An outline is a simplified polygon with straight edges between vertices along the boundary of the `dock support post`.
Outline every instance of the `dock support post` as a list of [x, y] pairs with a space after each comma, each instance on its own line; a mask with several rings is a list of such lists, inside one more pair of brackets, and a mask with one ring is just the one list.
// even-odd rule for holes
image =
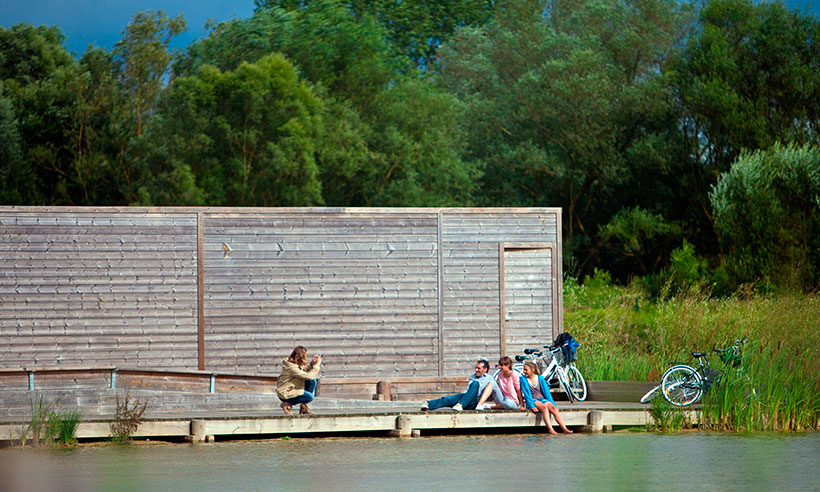
[[190, 430], [194, 443], [200, 443], [205, 442], [206, 438], [205, 421], [203, 420], [191, 420]]
[[411, 422], [411, 418], [406, 415], [399, 415], [396, 419], [396, 428], [390, 432], [390, 436], [403, 438], [412, 436]]
[[376, 391], [376, 400], [391, 401], [392, 399], [392, 385], [390, 380], [386, 380], [382, 381], [378, 381]]
[[603, 420], [603, 413], [598, 410], [593, 410], [588, 413], [587, 418], [587, 424], [585, 427], [585, 431], [593, 433], [599, 433], [603, 432], [604, 427]]

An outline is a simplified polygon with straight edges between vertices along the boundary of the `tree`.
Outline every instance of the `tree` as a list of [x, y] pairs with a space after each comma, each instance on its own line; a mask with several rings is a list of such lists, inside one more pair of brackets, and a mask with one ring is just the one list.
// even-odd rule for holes
[[[492, 0], [438, 0], [424, 1], [366, 0], [352, 0], [344, 3], [358, 19], [369, 18], [376, 19], [387, 31], [391, 43], [396, 50], [411, 59], [419, 68], [432, 69], [437, 65], [436, 53], [439, 46], [452, 35], [457, 28], [470, 25], [483, 25], [492, 17]], [[287, 0], [256, 0], [257, 9], [277, 7], [288, 9], [309, 8], [319, 1]]]
[[603, 241], [597, 231], [621, 209], [638, 206], [655, 214], [674, 215], [678, 206], [673, 183], [681, 173], [682, 142], [675, 124], [677, 117], [663, 71], [685, 35], [689, 12], [686, 7], [669, 0], [644, 0], [626, 3], [609, 0], [575, 2], [527, 0], [497, 1], [495, 17], [485, 28], [462, 28], [439, 52], [442, 59], [441, 80], [445, 87], [467, 104], [468, 159], [478, 159], [486, 164], [483, 195], [488, 204], [514, 206], [563, 206], [566, 259], [578, 254], [582, 273], [591, 272], [602, 253]]
[[3, 96], [3, 85], [0, 81], [0, 204], [7, 204], [16, 205], [30, 203], [27, 194], [31, 192], [31, 188], [34, 180], [29, 168], [25, 166], [22, 157], [21, 142], [11, 101]]
[[292, 9], [278, 7], [258, 10], [251, 19], [218, 24], [206, 39], [192, 46], [177, 66], [180, 73], [188, 73], [205, 64], [212, 64], [223, 70], [232, 70], [242, 61], [254, 62], [270, 52], [282, 52], [324, 102], [324, 137], [316, 145], [316, 160], [323, 186], [323, 202], [332, 205], [347, 206], [449, 204], [470, 204], [475, 185], [462, 178], [476, 179], [476, 165], [460, 159], [462, 145], [457, 125], [461, 105], [409, 67], [403, 57], [396, 54], [387, 40], [387, 32], [368, 16], [357, 17], [336, 1], [317, 0]]
[[460, 105], [454, 97], [436, 90], [423, 80], [404, 80], [395, 86], [379, 95], [375, 102], [384, 110], [375, 116], [374, 127], [380, 130], [372, 134], [373, 144], [378, 151], [378, 157], [372, 166], [362, 170], [364, 197], [368, 206], [472, 206], [481, 173], [477, 164], [462, 159], [463, 137], [458, 125], [463, 113]]
[[61, 204], [70, 203], [67, 174], [65, 163], [69, 160], [67, 135], [65, 130], [70, 124], [74, 103], [66, 83], [76, 69], [76, 62], [62, 47], [63, 36], [57, 27], [36, 27], [18, 23], [9, 30], [0, 28], [0, 78], [3, 82], [5, 96], [12, 106], [14, 125], [19, 136], [20, 160], [11, 183], [5, 184], [8, 199], [21, 200], [23, 204]]
[[173, 37], [185, 31], [186, 23], [182, 15], [170, 19], [162, 10], [155, 12], [148, 10], [136, 14], [123, 32], [123, 38], [115, 46], [113, 52], [116, 62], [122, 66], [121, 83], [132, 99], [135, 133], [136, 137], [142, 133], [146, 118], [151, 112], [163, 87], [164, 79], [168, 74], [173, 55], [169, 50], [169, 43]]
[[697, 188], [691, 195], [701, 203], [704, 214], [711, 220], [707, 191], [744, 150], [765, 150], [777, 141], [820, 144], [820, 22], [816, 16], [790, 10], [780, 1], [724, 0], [711, 0], [700, 10], [700, 28], [688, 41], [684, 53], [674, 67], [675, 96], [682, 112], [681, 125], [697, 171]]
[[126, 168], [123, 149], [127, 148], [132, 135], [125, 131], [131, 121], [128, 97], [119, 84], [119, 67], [114, 63], [112, 55], [99, 48], [90, 48], [83, 55], [74, 74], [67, 82], [68, 90], [72, 93], [76, 103], [70, 125], [65, 131], [70, 138], [70, 167], [78, 192], [76, 202], [90, 205], [119, 204], [127, 203], [127, 198], [132, 192], [130, 186], [131, 170]]
[[816, 146], [783, 145], [776, 143], [766, 151], [742, 152], [729, 171], [721, 175], [709, 196], [715, 213], [715, 227], [725, 252], [727, 269], [739, 283], [767, 279], [785, 287], [811, 289], [820, 285], [820, 149]]
[[618, 270], [625, 271], [640, 275], [646, 275], [659, 271], [663, 266], [674, 246], [680, 242], [683, 231], [679, 225], [670, 222], [661, 215], [648, 212], [638, 207], [631, 209], [621, 209], [601, 230], [601, 237], [616, 254], [610, 261], [613, 266], [618, 266]]
[[46, 78], [59, 68], [63, 68], [73, 65], [74, 61], [70, 54], [62, 47], [64, 36], [58, 27], [39, 26], [35, 27], [28, 24], [18, 23], [7, 29], [0, 27], [0, 80], [15, 81], [17, 85], [23, 86]]
[[223, 72], [212, 66], [201, 66], [196, 75], [176, 79], [151, 131], [141, 142], [147, 147], [143, 161], [146, 180], [140, 184], [140, 201], [155, 204], [184, 204], [203, 200], [206, 204], [240, 206], [308, 206], [322, 204], [321, 190], [315, 158], [317, 142], [321, 140], [323, 105], [304, 82], [300, 81], [294, 67], [281, 55], [274, 54], [263, 57], [255, 63], [242, 63], [236, 70]]

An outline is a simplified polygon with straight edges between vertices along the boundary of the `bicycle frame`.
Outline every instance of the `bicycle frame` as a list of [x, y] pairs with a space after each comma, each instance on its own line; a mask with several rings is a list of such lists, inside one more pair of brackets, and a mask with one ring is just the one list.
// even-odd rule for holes
[[570, 384], [565, 369], [558, 362], [554, 354], [562, 349], [559, 347], [545, 347], [551, 355], [547, 363], [547, 357], [543, 352], [530, 349], [525, 349], [525, 353], [528, 357], [522, 358], [518, 355], [514, 358], [521, 363], [514, 364], [512, 369], [523, 375], [523, 361], [530, 360], [537, 364], [539, 360], [543, 361], [547, 367], [542, 371], [542, 375], [548, 383], [555, 377], [558, 381], [559, 387], [563, 387], [570, 403], [574, 403], [576, 398], [571, 389]]
[[[676, 363], [664, 372], [661, 384], [646, 393], [641, 399], [641, 403], [648, 403], [661, 388], [664, 396], [671, 404], [678, 406], [686, 406], [699, 401], [704, 392], [710, 391], [712, 386], [719, 384], [725, 373], [711, 369], [706, 352], [692, 352], [692, 356], [698, 360], [698, 367], [682, 363]], [[722, 359], [732, 367], [737, 367], [738, 374], [743, 373], [739, 363], [741, 347], [747, 341], [745, 337], [736, 341], [734, 345], [724, 349], [713, 349]], [[752, 386], [752, 395], [755, 392]]]

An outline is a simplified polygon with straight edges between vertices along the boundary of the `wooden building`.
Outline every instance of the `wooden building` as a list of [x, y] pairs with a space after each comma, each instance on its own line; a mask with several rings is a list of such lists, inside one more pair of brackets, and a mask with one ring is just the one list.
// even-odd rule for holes
[[244, 208], [0, 207], [0, 369], [31, 367], [74, 367], [107, 366], [248, 373], [278, 373], [281, 360], [298, 344], [325, 355], [324, 375], [332, 377], [453, 376], [469, 373], [476, 358], [485, 357], [493, 362], [502, 354], [514, 355], [524, 347], [548, 344], [562, 329], [561, 210], [556, 208], [484, 209], [436, 208]]

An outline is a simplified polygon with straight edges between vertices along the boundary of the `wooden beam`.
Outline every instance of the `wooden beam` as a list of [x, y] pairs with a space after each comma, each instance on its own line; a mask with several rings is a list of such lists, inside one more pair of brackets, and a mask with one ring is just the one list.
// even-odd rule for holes
[[555, 290], [553, 296], [557, 301], [557, 310], [554, 315], [553, 322], [558, 324], [554, 329], [554, 337], [557, 337], [557, 334], [564, 331], [563, 300], [563, 279], [562, 248], [562, 211], [560, 208], [555, 211], [556, 219], [556, 237], [557, 241], [553, 256], [554, 267], [557, 277], [557, 290]]
[[505, 270], [504, 256], [505, 244], [500, 242], [499, 245], [499, 327], [500, 349], [500, 356], [506, 356], [506, 344], [505, 301], [505, 295], [504, 268]]
[[204, 257], [203, 236], [203, 213], [198, 211], [197, 216], [197, 329], [198, 333], [197, 337], [198, 355], [198, 370], [205, 370], [205, 345], [204, 322], [204, 268], [203, 261]]
[[442, 290], [444, 283], [443, 248], [443, 236], [442, 232], [443, 214], [440, 209], [437, 214], [437, 247], [438, 251], [437, 260], [437, 281], [438, 319], [437, 323], [438, 333], [438, 376], [444, 376], [444, 338], [443, 311], [444, 307]]

